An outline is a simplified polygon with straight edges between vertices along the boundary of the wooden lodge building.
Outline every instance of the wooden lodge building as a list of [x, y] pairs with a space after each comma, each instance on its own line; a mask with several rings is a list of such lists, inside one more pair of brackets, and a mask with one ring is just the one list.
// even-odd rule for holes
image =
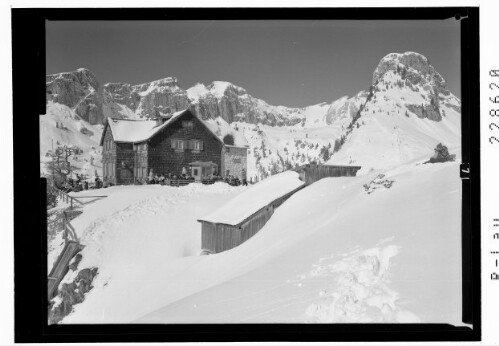
[[231, 175], [242, 180], [247, 171], [247, 156], [248, 146], [244, 137], [236, 132], [231, 134], [234, 139], [234, 145], [225, 144], [222, 137], [228, 134], [223, 133], [217, 126], [202, 120], [189, 110], [185, 110], [164, 116], [159, 116], [154, 120], [136, 120], [107, 118], [100, 142], [103, 147], [102, 161], [104, 182], [117, 185], [144, 182], [150, 174], [179, 175], [186, 171], [197, 181], [215, 175], [225, 176]]

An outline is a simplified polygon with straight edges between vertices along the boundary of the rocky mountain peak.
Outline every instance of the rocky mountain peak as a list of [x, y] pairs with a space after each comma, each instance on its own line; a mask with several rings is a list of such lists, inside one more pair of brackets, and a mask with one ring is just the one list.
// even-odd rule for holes
[[450, 91], [448, 89], [445, 81], [442, 77], [430, 63], [428, 59], [421, 54], [414, 52], [406, 52], [404, 53], [390, 53], [381, 59], [373, 74], [373, 85], [379, 84], [380, 80], [389, 72], [400, 74], [403, 78], [408, 80], [414, 85], [419, 85], [423, 87], [426, 85], [435, 88], [435, 92], [446, 96], [450, 95]]

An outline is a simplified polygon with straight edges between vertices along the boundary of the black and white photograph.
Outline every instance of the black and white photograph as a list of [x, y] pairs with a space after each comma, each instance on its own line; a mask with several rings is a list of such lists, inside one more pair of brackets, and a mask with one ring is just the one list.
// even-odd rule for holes
[[46, 114], [40, 114], [40, 175], [47, 179], [48, 324], [185, 323], [444, 323], [462, 326], [461, 202], [461, 100], [460, 21], [452, 18], [439, 21], [295, 20], [79, 21], [47, 21], [46, 26]]
[[[13, 257], [13, 280], [3, 273], [6, 282], [13, 281], [14, 343], [158, 342], [179, 343], [208, 342], [282, 342], [471, 341], [492, 340], [497, 332], [483, 313], [494, 312], [494, 302], [487, 297], [499, 281], [497, 249], [499, 217], [490, 201], [491, 153], [496, 147], [498, 71], [479, 52], [479, 7], [349, 7], [224, 7], [177, 7], [130, 6], [126, 1], [118, 7], [94, 7], [91, 1], [85, 7], [24, 7], [10, 9], [13, 151], [2, 160], [13, 163], [13, 184], [1, 194], [13, 193], [12, 210], [0, 207], [0, 211], [13, 214], [12, 252], [0, 251], [2, 258]], [[0, 129], [0, 136], [10, 144], [8, 121]], [[492, 36], [481, 29], [480, 41]], [[2, 303], [11, 299], [1, 292]]]

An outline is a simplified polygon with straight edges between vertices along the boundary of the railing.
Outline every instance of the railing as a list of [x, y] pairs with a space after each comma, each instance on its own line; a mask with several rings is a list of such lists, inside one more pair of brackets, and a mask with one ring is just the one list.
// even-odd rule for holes
[[205, 185], [208, 185], [213, 184], [218, 181], [222, 181], [223, 183], [223, 180], [211, 179], [202, 179], [199, 181], [194, 180], [174, 179], [165, 179], [163, 184], [162, 185], [174, 186], [178, 187], [187, 185], [191, 183], [199, 183], [199, 182]]
[[74, 241], [79, 243], [79, 241], [76, 232], [74, 228], [71, 224], [68, 217], [67, 212], [68, 211], [63, 211], [63, 231], [64, 229], [63, 237], [66, 243], [69, 241]]
[[180, 187], [181, 186], [185, 186], [196, 181], [192, 180], [173, 179], [165, 179], [164, 184], [164, 185]]
[[108, 197], [104, 195], [83, 196], [79, 196], [77, 197], [71, 196], [65, 192], [55, 187], [48, 185], [46, 186], [49, 188], [58, 195], [61, 199], [63, 201], [69, 204], [70, 204], [69, 210], [73, 210], [74, 207], [77, 202], [80, 205], [84, 205], [92, 202], [94, 201], [84, 202], [79, 199], [95, 198], [95, 199]]

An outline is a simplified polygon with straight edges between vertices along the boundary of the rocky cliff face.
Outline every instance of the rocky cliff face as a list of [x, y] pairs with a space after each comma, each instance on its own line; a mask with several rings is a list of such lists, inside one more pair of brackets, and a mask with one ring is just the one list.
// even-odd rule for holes
[[207, 86], [199, 84], [187, 90], [190, 102], [195, 110], [205, 118], [215, 118], [220, 117], [230, 123], [236, 121], [240, 121], [254, 124], [258, 123], [273, 126], [278, 126], [293, 125], [301, 122], [303, 117], [299, 117], [300, 109], [280, 106], [278, 107], [269, 105], [264, 101], [253, 97], [244, 89], [227, 82], [216, 81]]
[[[377, 91], [388, 86], [394, 86], [408, 88], [415, 92], [425, 96], [421, 103], [416, 103], [406, 102], [405, 105], [409, 110], [420, 118], [426, 118], [435, 121], [442, 121], [442, 115], [440, 108], [441, 103], [452, 104], [448, 99], [454, 97], [448, 89], [445, 81], [442, 77], [429, 62], [427, 58], [420, 54], [413, 52], [406, 52], [402, 54], [398, 53], [393, 53], [389, 54], [382, 59], [373, 74], [373, 89]], [[453, 105], [452, 107], [457, 107], [456, 111], [460, 112], [460, 106]]]
[[[298, 108], [292, 108], [281, 106], [274, 106], [252, 96], [244, 89], [227, 82], [216, 81], [207, 86], [198, 84], [186, 90], [179, 86], [177, 78], [170, 77], [151, 82], [138, 85], [133, 85], [126, 83], [108, 83], [101, 86], [92, 72], [86, 69], [80, 69], [76, 71], [46, 76], [46, 88], [47, 100], [63, 104], [73, 109], [79, 117], [93, 124], [101, 124], [106, 117], [131, 118], [148, 118], [188, 108], [194, 110], [205, 119], [212, 119], [221, 118], [230, 123], [238, 121], [254, 124], [263, 124], [273, 126], [290, 126], [301, 123], [305, 124], [310, 107]], [[348, 103], [344, 108], [333, 107], [326, 117], [326, 111], [330, 105], [324, 104], [314, 108], [314, 112], [320, 108], [320, 122], [315, 116], [314, 121], [324, 125], [323, 121], [330, 125], [332, 120], [344, 112], [347, 116], [358, 107], [359, 97], [354, 100], [344, 99]]]
[[85, 120], [93, 124], [101, 123], [103, 118], [102, 107], [102, 90], [98, 81], [93, 73], [87, 69], [81, 68], [75, 71], [46, 76], [46, 91], [47, 101], [51, 101], [65, 105], [75, 110], [76, 114]]

